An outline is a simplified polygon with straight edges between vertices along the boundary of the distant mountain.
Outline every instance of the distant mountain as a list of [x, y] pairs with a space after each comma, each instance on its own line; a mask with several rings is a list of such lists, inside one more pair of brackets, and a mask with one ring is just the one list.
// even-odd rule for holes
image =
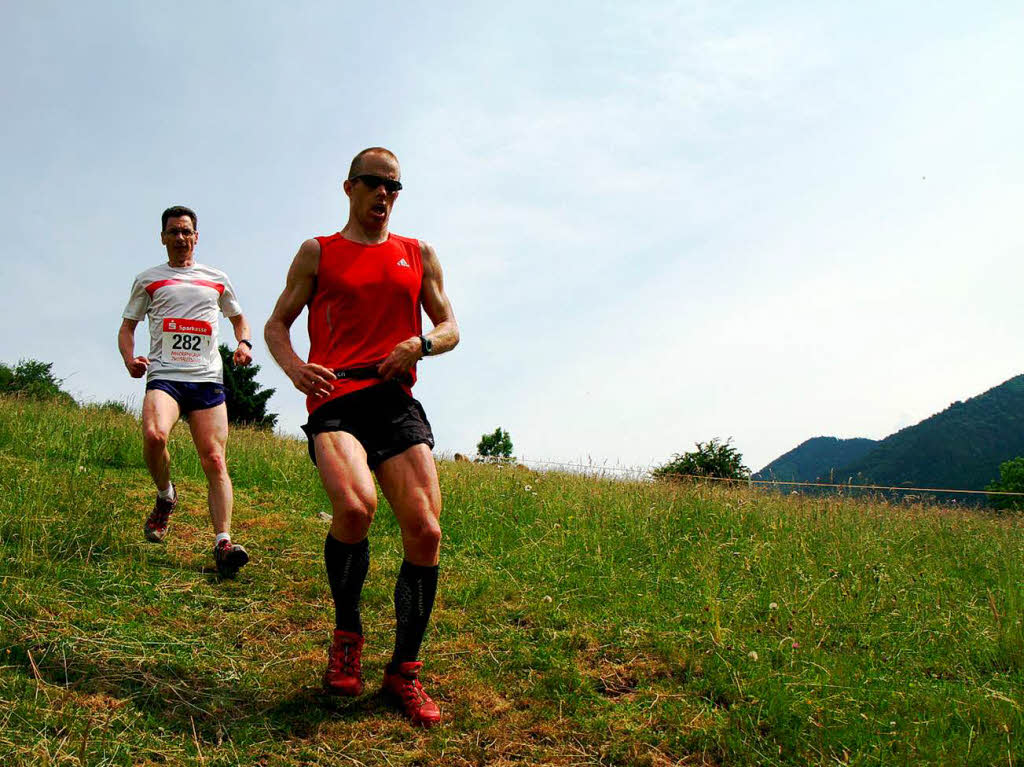
[[[799, 482], [830, 481], [835, 471], [862, 458], [878, 445], [878, 441], [864, 438], [840, 439], [835, 437], [819, 436], [808, 440], [773, 461], [751, 477], [756, 480], [794, 481]], [[837, 481], [846, 481], [847, 475]]]
[[[867, 484], [984, 490], [987, 484], [998, 477], [1001, 463], [1024, 454], [1024, 375], [1019, 375], [973, 398], [955, 402], [943, 411], [874, 443], [870, 440], [811, 439], [767, 465], [753, 478], [805, 481], [827, 476], [830, 468], [835, 467], [834, 476], [841, 482], [852, 477], [855, 484]], [[845, 461], [835, 460], [841, 450], [864, 451]], [[844, 443], [854, 443], [847, 448]]]
[[883, 440], [868, 454], [844, 467], [843, 473], [856, 477], [853, 481], [896, 486], [901, 484], [925, 487], [983, 490], [988, 483], [999, 477], [999, 464], [1018, 456], [1024, 456], [1024, 374], [963, 402], [955, 402], [943, 411], [911, 427], [905, 428]]

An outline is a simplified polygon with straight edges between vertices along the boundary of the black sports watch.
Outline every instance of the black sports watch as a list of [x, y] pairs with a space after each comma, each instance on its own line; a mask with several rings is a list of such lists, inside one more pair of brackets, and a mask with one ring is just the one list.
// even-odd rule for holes
[[433, 345], [432, 341], [424, 335], [420, 335], [419, 337], [421, 345], [421, 351], [423, 356], [428, 356], [432, 353]]

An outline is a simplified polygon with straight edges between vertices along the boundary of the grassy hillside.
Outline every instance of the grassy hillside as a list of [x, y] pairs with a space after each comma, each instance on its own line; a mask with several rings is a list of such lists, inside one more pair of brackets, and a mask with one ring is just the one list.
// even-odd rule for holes
[[365, 598], [368, 694], [354, 701], [325, 700], [317, 690], [330, 629], [330, 598], [320, 556], [326, 525], [316, 514], [327, 507], [302, 445], [254, 432], [234, 431], [228, 455], [236, 486], [236, 534], [254, 558], [236, 580], [220, 581], [212, 571], [202, 477], [184, 429], [178, 428], [172, 446], [183, 502], [166, 545], [147, 544], [140, 527], [153, 495], [141, 459], [137, 423], [125, 415], [0, 399], [0, 765], [350, 765], [1011, 764], [1024, 755], [1024, 525], [1020, 520], [924, 506], [757, 494], [746, 489], [623, 483], [441, 461], [445, 534], [440, 595], [425, 649], [428, 685], [442, 706], [444, 725], [427, 732], [411, 729], [374, 692], [390, 649], [393, 576], [401, 560], [396, 527], [383, 500], [371, 538], [373, 557]]

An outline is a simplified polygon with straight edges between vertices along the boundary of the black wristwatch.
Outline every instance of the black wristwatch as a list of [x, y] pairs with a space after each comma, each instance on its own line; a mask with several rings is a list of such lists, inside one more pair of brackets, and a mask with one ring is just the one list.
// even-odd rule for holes
[[421, 351], [423, 356], [428, 356], [432, 353], [433, 345], [432, 341], [424, 335], [420, 335], [419, 337], [421, 344]]
[[253, 347], [253, 346], [250, 340], [246, 339], [242, 339], [237, 343], [241, 344], [245, 344], [250, 350], [251, 351]]

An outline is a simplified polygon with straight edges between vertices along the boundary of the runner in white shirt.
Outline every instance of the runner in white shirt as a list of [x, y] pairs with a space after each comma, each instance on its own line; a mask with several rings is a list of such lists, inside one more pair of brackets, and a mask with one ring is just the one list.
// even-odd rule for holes
[[[177, 504], [178, 495], [170, 477], [170, 456], [167, 447], [169, 433], [181, 415], [186, 417], [208, 484], [208, 503], [215, 534], [214, 560], [221, 575], [233, 575], [249, 561], [247, 551], [230, 539], [233, 492], [224, 457], [228, 426], [222, 365], [218, 349], [218, 314], [223, 313], [232, 324], [237, 345], [233, 355], [233, 364], [244, 366], [252, 362], [250, 330], [226, 273], [193, 261], [198, 234], [196, 213], [182, 206], [175, 206], [163, 212], [161, 239], [168, 253], [168, 262], [146, 270], [136, 277], [118, 336], [118, 347], [131, 377], [147, 376], [142, 422], [145, 461], [158, 491], [155, 505], [144, 526], [149, 541], [160, 542], [166, 535], [169, 517]], [[134, 356], [135, 327], [148, 314], [151, 350], [148, 356]]]

